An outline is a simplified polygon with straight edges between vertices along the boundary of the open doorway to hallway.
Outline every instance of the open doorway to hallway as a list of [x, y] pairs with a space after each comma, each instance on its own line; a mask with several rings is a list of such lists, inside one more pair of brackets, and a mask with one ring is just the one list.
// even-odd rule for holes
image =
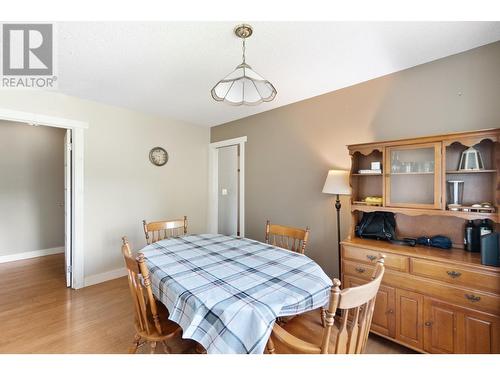
[[247, 137], [241, 137], [217, 142], [211, 143], [209, 147], [209, 187], [208, 228], [210, 233], [218, 233], [228, 235], [245, 236], [245, 197], [244, 193], [245, 189], [245, 144], [247, 141]]
[[232, 145], [230, 146], [222, 147], [218, 149], [218, 234], [240, 236], [239, 209], [239, 175], [240, 171], [239, 166], [239, 145]]
[[64, 258], [64, 264], [58, 272], [65, 274], [65, 278], [61, 278], [61, 284], [71, 287], [71, 209], [72, 205], [71, 194], [71, 130], [46, 126], [35, 126], [13, 121], [0, 121], [0, 263], [8, 264], [20, 260], [58, 254]]

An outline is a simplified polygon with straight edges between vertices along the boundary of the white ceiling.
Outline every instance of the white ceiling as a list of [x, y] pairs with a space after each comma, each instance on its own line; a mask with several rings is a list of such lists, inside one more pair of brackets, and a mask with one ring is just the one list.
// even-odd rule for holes
[[250, 22], [254, 28], [254, 34], [247, 42], [247, 62], [259, 73], [274, 84], [279, 94], [274, 101], [253, 107], [235, 107], [214, 101], [209, 93], [212, 86], [230, 72], [241, 60], [241, 42], [232, 32], [234, 25], [241, 22], [168, 22], [164, 23], [140, 22], [57, 23], [58, 89], [67, 94], [205, 126], [213, 126], [302, 100], [489, 43], [500, 40], [500, 22]]

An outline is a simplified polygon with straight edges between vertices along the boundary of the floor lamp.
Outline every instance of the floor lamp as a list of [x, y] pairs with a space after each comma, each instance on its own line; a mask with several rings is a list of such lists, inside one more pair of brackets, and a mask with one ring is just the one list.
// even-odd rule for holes
[[340, 210], [341, 208], [340, 195], [351, 195], [351, 190], [349, 182], [349, 171], [341, 170], [329, 170], [322, 192], [329, 194], [335, 194], [336, 196], [335, 206], [337, 215], [337, 231], [338, 249], [339, 271], [339, 279], [341, 276], [341, 257], [340, 255], [341, 251], [340, 240], [341, 242], [340, 233]]

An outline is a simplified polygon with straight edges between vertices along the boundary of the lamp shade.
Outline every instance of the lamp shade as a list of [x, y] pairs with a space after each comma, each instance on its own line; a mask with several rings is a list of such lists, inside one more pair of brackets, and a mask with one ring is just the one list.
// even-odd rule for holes
[[328, 173], [322, 192], [325, 193], [332, 194], [347, 195], [351, 195], [351, 189], [349, 183], [349, 171], [341, 170], [330, 170]]
[[236, 67], [236, 69], [213, 87], [211, 93], [214, 100], [218, 101], [222, 101], [232, 105], [256, 105], [260, 103], [272, 101], [275, 97], [277, 92], [273, 85], [259, 75], [246, 63], [242, 63]]

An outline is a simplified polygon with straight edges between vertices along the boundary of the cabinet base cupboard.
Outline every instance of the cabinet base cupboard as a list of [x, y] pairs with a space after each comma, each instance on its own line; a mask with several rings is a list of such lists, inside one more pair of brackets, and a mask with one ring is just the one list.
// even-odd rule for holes
[[[456, 259], [451, 260], [439, 250], [386, 244], [380, 241], [360, 239], [351, 239], [342, 242], [342, 284], [346, 287], [361, 285], [369, 281], [375, 264], [372, 253], [385, 254], [388, 265], [376, 301], [371, 328], [372, 332], [397, 342], [420, 352], [435, 353], [500, 353], [500, 269], [467, 262], [460, 262]], [[420, 277], [420, 268], [417, 274], [411, 265], [422, 261], [443, 269], [440, 275], [430, 272], [428, 277]], [[459, 278], [467, 272], [476, 273], [490, 279], [488, 287], [483, 288], [466, 279]], [[443, 281], [441, 275], [456, 275], [462, 273], [458, 277], [448, 276], [449, 280]], [[400, 267], [402, 256], [409, 267]], [[390, 264], [398, 264], [397, 269], [391, 268]], [[398, 262], [393, 262], [395, 256]]]
[[[350, 183], [352, 188], [351, 203], [352, 218], [350, 236], [342, 242], [341, 257], [341, 277], [344, 288], [360, 285], [370, 280], [378, 254], [385, 255], [386, 271], [376, 299], [371, 328], [372, 332], [423, 353], [500, 353], [500, 267], [481, 265], [480, 254], [463, 251], [463, 239], [464, 227], [468, 220], [489, 220], [499, 232], [500, 184], [500, 128], [477, 131], [348, 146], [352, 161]], [[452, 249], [445, 250], [423, 246], [409, 247], [376, 240], [362, 239], [355, 236], [355, 227], [364, 213], [375, 211], [393, 212], [396, 220], [396, 234], [399, 238], [440, 235], [448, 236], [452, 241]], [[483, 170], [464, 171], [457, 169], [461, 153], [471, 146], [480, 152], [484, 162]], [[449, 207], [450, 199], [447, 187], [452, 180], [463, 180], [463, 203]], [[382, 173], [374, 175], [359, 174], [359, 169], [370, 169], [371, 162], [378, 162], [382, 164]], [[375, 196], [383, 198], [380, 206], [369, 205], [364, 198]], [[472, 205], [485, 202], [490, 204], [488, 210], [471, 209]]]

